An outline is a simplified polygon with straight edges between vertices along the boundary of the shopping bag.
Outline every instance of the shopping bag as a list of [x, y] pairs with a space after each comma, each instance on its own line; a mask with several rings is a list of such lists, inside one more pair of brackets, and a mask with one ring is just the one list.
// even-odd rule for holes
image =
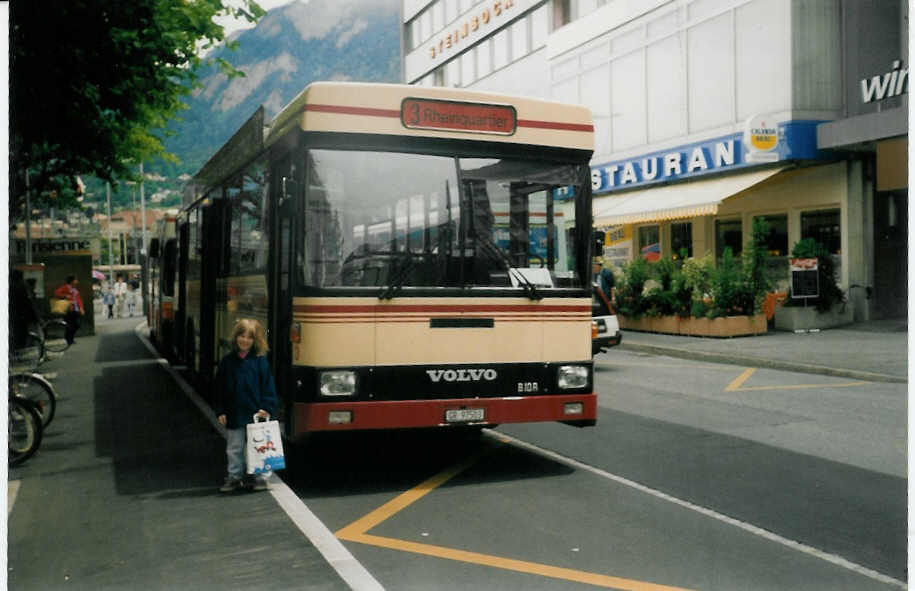
[[247, 425], [245, 454], [248, 474], [263, 474], [286, 468], [281, 435], [278, 421], [270, 420], [259, 422], [256, 414], [253, 422]]
[[51, 314], [63, 316], [67, 314], [72, 307], [72, 303], [70, 300], [58, 298], [50, 298], [49, 302]]

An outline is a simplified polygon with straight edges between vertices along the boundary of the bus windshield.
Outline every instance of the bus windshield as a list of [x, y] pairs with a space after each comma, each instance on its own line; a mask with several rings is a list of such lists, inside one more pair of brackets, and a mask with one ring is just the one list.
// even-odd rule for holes
[[414, 288], [521, 288], [530, 293], [558, 288], [583, 288], [577, 263], [586, 253], [573, 237], [584, 235], [576, 226], [574, 197], [586, 189], [581, 183], [588, 178], [581, 165], [509, 158], [463, 158], [403, 153], [314, 149], [308, 151], [303, 245], [299, 276], [304, 286], [320, 288], [356, 287], [375, 288], [380, 297], [390, 297], [396, 290]]

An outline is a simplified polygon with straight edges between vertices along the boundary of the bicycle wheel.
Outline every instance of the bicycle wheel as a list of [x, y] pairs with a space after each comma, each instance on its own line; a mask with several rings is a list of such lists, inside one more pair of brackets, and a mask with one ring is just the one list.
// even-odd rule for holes
[[56, 411], [56, 394], [49, 382], [39, 375], [26, 373], [18, 373], [9, 376], [9, 387], [10, 393], [33, 402], [41, 417], [43, 427], [47, 427], [53, 418]]
[[66, 336], [67, 326], [66, 322], [60, 319], [51, 319], [43, 326], [45, 341], [45, 349], [52, 352], [64, 352], [70, 345], [66, 340]]
[[40, 416], [31, 403], [17, 398], [11, 395], [9, 399], [8, 410], [8, 445], [9, 449], [8, 462], [10, 466], [19, 465], [33, 455], [39, 448], [43, 433]]

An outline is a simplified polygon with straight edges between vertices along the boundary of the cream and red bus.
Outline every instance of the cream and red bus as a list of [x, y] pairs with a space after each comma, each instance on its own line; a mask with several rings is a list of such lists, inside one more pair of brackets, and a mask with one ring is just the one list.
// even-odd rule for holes
[[229, 334], [238, 317], [256, 317], [268, 328], [271, 363], [279, 390], [285, 434], [292, 438], [316, 431], [496, 425], [521, 422], [560, 421], [579, 426], [594, 425], [597, 409], [591, 352], [591, 185], [589, 163], [594, 140], [591, 113], [581, 106], [462, 90], [385, 84], [311, 83], [269, 123], [260, 109], [194, 177], [192, 195], [178, 217], [180, 357], [203, 384], [212, 378], [217, 362], [229, 349]]

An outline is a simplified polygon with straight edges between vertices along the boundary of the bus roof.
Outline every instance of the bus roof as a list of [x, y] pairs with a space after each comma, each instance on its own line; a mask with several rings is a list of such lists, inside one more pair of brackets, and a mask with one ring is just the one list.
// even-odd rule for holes
[[590, 111], [586, 107], [537, 99], [458, 89], [392, 84], [337, 82], [317, 82], [309, 85], [282, 110], [271, 123], [266, 145], [270, 145], [296, 127], [306, 131], [363, 133], [486, 141], [536, 145], [593, 151], [593, 123]]

